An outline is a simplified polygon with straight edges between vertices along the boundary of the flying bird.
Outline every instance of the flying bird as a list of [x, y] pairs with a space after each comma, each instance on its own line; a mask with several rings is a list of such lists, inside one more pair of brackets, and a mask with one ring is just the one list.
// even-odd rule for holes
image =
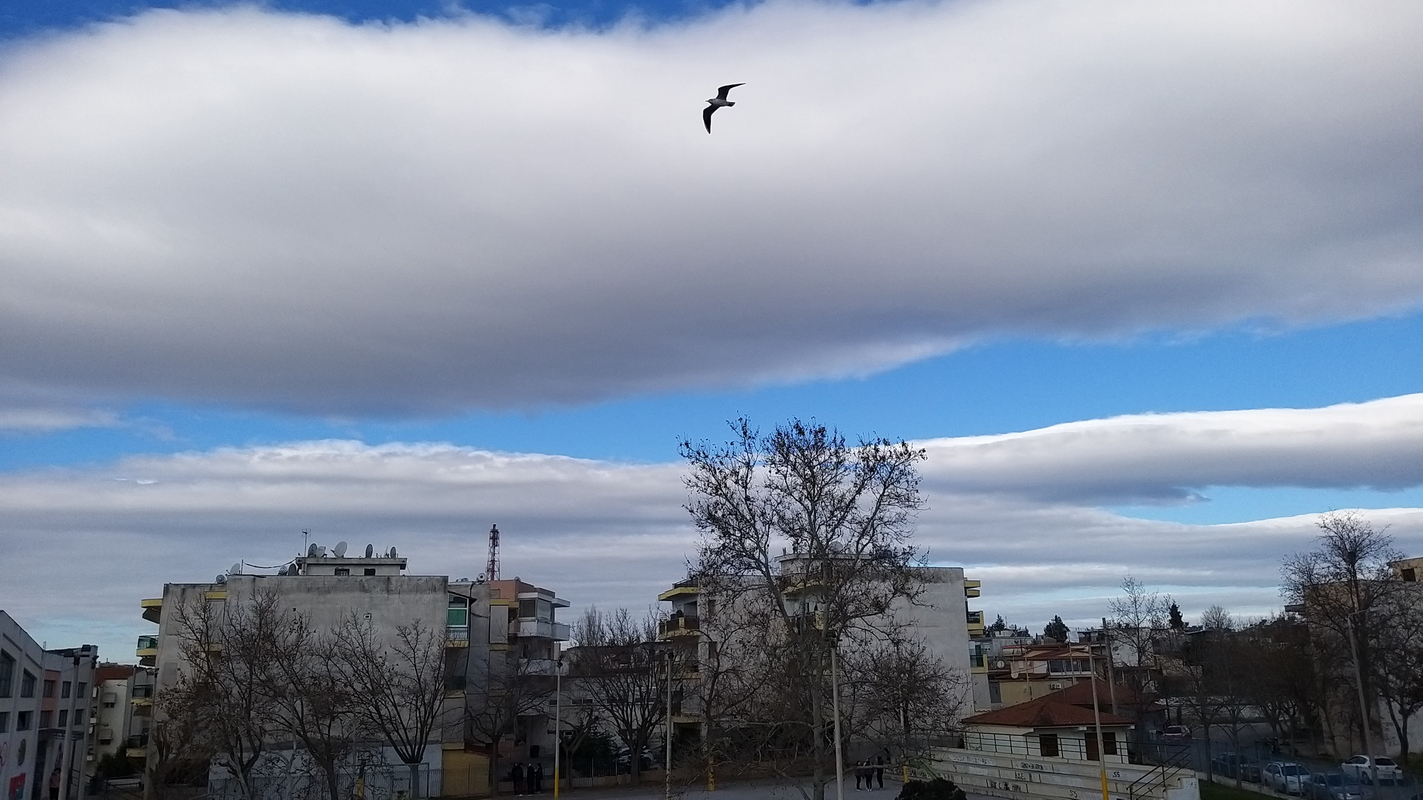
[[703, 118], [708, 133], [710, 134], [712, 129], [711, 124], [712, 114], [719, 108], [725, 106], [735, 106], [734, 102], [727, 99], [730, 90], [739, 86], [744, 85], [744, 83], [735, 83], [721, 86], [716, 97], [711, 99], [707, 100], [708, 105], [703, 111]]

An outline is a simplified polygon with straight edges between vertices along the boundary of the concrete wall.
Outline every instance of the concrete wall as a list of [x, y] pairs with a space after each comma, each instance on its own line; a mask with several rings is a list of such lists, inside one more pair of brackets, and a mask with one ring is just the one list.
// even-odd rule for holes
[[[97, 657], [97, 648], [87, 645], [70, 653], [54, 650], [46, 651], [7, 613], [0, 611], [0, 656], [14, 661], [9, 691], [0, 697], [0, 713], [6, 714], [6, 723], [0, 738], [0, 796], [7, 799], [17, 795], [28, 800], [37, 784], [47, 798], [49, 776], [58, 768], [68, 779], [63, 785], [62, 796], [77, 798], [82, 778], [84, 743], [91, 703], [93, 671]], [[35, 680], [32, 696], [23, 696], [22, 685], [27, 671]], [[53, 696], [45, 697], [45, 680], [55, 680]], [[19, 730], [20, 714], [28, 714], [27, 730]], [[41, 728], [44, 712], [49, 712], [49, 727]], [[57, 720], [62, 710], [67, 723], [61, 729]], [[62, 688], [67, 681], [70, 690], [68, 698], [63, 696]]]
[[[954, 749], [936, 750], [930, 774], [948, 777], [969, 793], [1020, 800], [1054, 799], [1091, 800], [1101, 797], [1100, 765], [1094, 762], [1006, 755]], [[1193, 772], [1185, 771], [1172, 776], [1163, 790], [1159, 780], [1138, 784], [1134, 793], [1129, 794], [1129, 786], [1153, 770], [1145, 766], [1125, 764], [1107, 764], [1108, 794], [1111, 799], [1148, 798], [1155, 800], [1199, 800], [1198, 779]]]

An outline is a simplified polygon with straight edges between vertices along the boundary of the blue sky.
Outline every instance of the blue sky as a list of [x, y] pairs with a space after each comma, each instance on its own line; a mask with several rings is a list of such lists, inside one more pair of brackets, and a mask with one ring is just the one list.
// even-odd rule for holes
[[[528, 537], [528, 555], [573, 552], [540, 566], [582, 603], [630, 604], [678, 571], [691, 545], [675, 478], [678, 439], [721, 437], [726, 419], [813, 417], [848, 431], [937, 442], [927, 473], [934, 505], [923, 526], [937, 560], [981, 568], [1000, 582], [990, 614], [1092, 617], [1127, 571], [1189, 596], [1191, 609], [1218, 597], [1255, 614], [1274, 603], [1272, 563], [1308, 543], [1314, 515], [1343, 507], [1374, 509], [1406, 548], [1423, 546], [1423, 463], [1406, 448], [1422, 425], [1413, 396], [1423, 391], [1423, 124], [1407, 102], [1423, 83], [1416, 6], [1381, 1], [1356, 14], [1308, 1], [1287, 14], [1270, 5], [962, 2], [827, 2], [489, 4], [8, 2], [0, 16], [0, 228], [0, 497], [15, 518], [14, 541], [61, 541], [105, 567], [120, 549], [173, 554], [112, 590], [126, 597], [242, 559], [274, 564], [302, 527], [429, 549], [427, 569], [476, 569], [481, 532], [495, 519]], [[104, 617], [46, 596], [42, 552], [28, 545], [0, 577], [38, 594], [0, 598], [66, 635]], [[708, 138], [698, 109], [720, 82], [746, 81]], [[1249, 558], [1212, 561], [1223, 536]], [[1050, 552], [1070, 536], [1102, 544]]]

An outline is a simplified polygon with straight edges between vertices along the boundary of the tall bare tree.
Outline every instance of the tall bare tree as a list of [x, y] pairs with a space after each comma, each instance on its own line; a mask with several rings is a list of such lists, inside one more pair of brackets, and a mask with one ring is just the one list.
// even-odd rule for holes
[[914, 600], [922, 590], [914, 571], [916, 552], [911, 542], [914, 515], [922, 507], [917, 466], [925, 451], [884, 439], [865, 439], [851, 446], [837, 430], [794, 419], [764, 436], [744, 418], [733, 425], [734, 439], [723, 445], [683, 442], [681, 451], [688, 464], [689, 512], [702, 535], [694, 572], [705, 593], [721, 602], [751, 604], [764, 609], [763, 645], [774, 650], [784, 692], [763, 695], [760, 707], [769, 717], [780, 751], [800, 753], [810, 761], [812, 797], [821, 800], [833, 773], [833, 746], [830, 738], [831, 668], [838, 641], [855, 630], [868, 631], [891, 618], [895, 604]]
[[274, 654], [277, 628], [285, 622], [276, 594], [262, 591], [246, 601], [235, 598], [229, 602], [196, 602], [180, 605], [175, 610], [175, 622], [181, 658], [180, 679], [169, 691], [195, 715], [194, 720], [207, 742], [215, 764], [227, 774], [240, 797], [253, 800], [259, 795], [255, 777], [276, 731], [273, 700], [265, 682], [265, 671]]
[[1392, 547], [1392, 539], [1357, 512], [1343, 511], [1323, 515], [1316, 525], [1320, 531], [1314, 551], [1294, 555], [1284, 562], [1282, 592], [1290, 602], [1304, 608], [1312, 630], [1314, 646], [1325, 663], [1336, 664], [1339, 675], [1364, 698], [1367, 717], [1359, 716], [1360, 735], [1367, 738], [1365, 729], [1377, 729], [1375, 702], [1380, 695], [1376, 684], [1380, 673], [1376, 663], [1389, 631], [1395, 598], [1404, 587], [1389, 564], [1402, 556]]
[[514, 650], [489, 651], [481, 675], [477, 674], [473, 684], [466, 693], [465, 730], [470, 740], [487, 749], [489, 754], [491, 793], [497, 795], [500, 770], [500, 749], [505, 740], [515, 735], [518, 718], [542, 711], [551, 691], [545, 676], [540, 675], [529, 659], [523, 658]]
[[316, 631], [308, 616], [295, 612], [281, 614], [272, 631], [271, 654], [261, 675], [261, 687], [268, 694], [274, 729], [301, 746], [321, 777], [328, 800], [341, 800], [340, 775], [366, 731], [358, 708], [364, 700], [355, 691], [341, 667], [341, 654], [332, 631]]
[[427, 749], [445, 725], [446, 668], [444, 628], [431, 626], [420, 620], [396, 627], [393, 636], [385, 637], [378, 634], [370, 623], [352, 614], [338, 631], [335, 642], [336, 662], [343, 678], [360, 698], [359, 716], [370, 729], [378, 732], [409, 770], [412, 797], [420, 797], [419, 770]]
[[579, 621], [574, 637], [579, 646], [570, 651], [572, 675], [583, 692], [592, 699], [630, 753], [630, 768], [634, 784], [640, 780], [642, 754], [648, 747], [654, 735], [666, 722], [670, 658], [673, 651], [657, 641], [657, 619], [652, 613], [636, 618], [625, 607], [606, 615], [591, 607]]

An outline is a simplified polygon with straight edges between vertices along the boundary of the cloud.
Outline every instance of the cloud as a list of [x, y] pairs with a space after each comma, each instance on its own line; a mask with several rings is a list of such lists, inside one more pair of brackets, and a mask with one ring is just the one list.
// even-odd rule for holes
[[1423, 485], [1423, 393], [1313, 409], [1257, 409], [1237, 411], [1134, 415], [1063, 424], [1021, 433], [933, 440], [924, 444], [931, 455], [924, 475], [939, 488], [959, 492], [1011, 493], [1048, 501], [1113, 504], [1188, 500], [1209, 486], [1403, 489]]
[[88, 427], [112, 427], [119, 424], [117, 416], [111, 412], [95, 410], [70, 410], [50, 408], [8, 408], [0, 407], [0, 433], [44, 433], [68, 429]]
[[[86, 628], [108, 657], [126, 658], [133, 637], [146, 632], [137, 600], [158, 594], [165, 582], [205, 581], [238, 560], [272, 568], [301, 551], [305, 528], [318, 543], [399, 548], [414, 573], [473, 577], [483, 572], [490, 524], [501, 528], [503, 573], [555, 589], [574, 603], [572, 614], [587, 606], [646, 608], [667, 585], [682, 577], [697, 537], [684, 511], [683, 465], [618, 463], [550, 455], [497, 453], [445, 444], [367, 444], [349, 441], [310, 441], [126, 459], [104, 466], [0, 474], [0, 507], [6, 509], [5, 557], [0, 563], [7, 612], [51, 640]], [[984, 462], [983, 475], [971, 486], [947, 477], [974, 471], [954, 446], [979, 440], [935, 440], [925, 467], [928, 508], [919, 516], [916, 540], [933, 563], [964, 565], [985, 584], [978, 608], [1038, 627], [1054, 614], [1083, 623], [1100, 616], [1126, 573], [1177, 597], [1189, 615], [1217, 602], [1247, 616], [1279, 608], [1278, 580], [1280, 560], [1313, 544], [1315, 514], [1223, 525], [1195, 525], [1135, 519], [1093, 507], [1085, 497], [1115, 480], [1114, 458], [1130, 464], [1138, 447], [1161, 446], [1160, 461], [1171, 464], [1186, 450], [1179, 474], [1157, 473], [1159, 485], [1226, 484], [1239, 479], [1277, 486], [1306, 478], [1316, 484], [1355, 486], [1360, 444], [1331, 434], [1347, 418], [1359, 423], [1361, 441], [1377, 449], [1379, 464], [1389, 463], [1392, 442], [1367, 433], [1369, 420], [1398, 425], [1423, 413], [1416, 397], [1298, 412], [1260, 411], [1162, 415], [1150, 426], [1128, 424], [1121, 419], [1077, 423], [1087, 430], [1116, 431], [1071, 444], [1015, 450], [1013, 470]], [[1272, 436], [1282, 451], [1307, 446], [1319, 466], [1302, 478], [1291, 459], [1264, 459], [1251, 471], [1234, 465], [1255, 458], [1226, 432], [1248, 414], [1298, 416], [1259, 434], [1256, 443]], [[1370, 509], [1365, 516], [1389, 531], [1404, 552], [1423, 553], [1423, 509]], [[1024, 496], [1016, 471], [1030, 475], [1058, 470], [1079, 480], [1082, 496], [1072, 502]], [[1055, 437], [1055, 427], [1001, 438]], [[52, 565], [63, 556], [67, 579], [56, 584]]]
[[[1338, 3], [904, 2], [868, 5], [780, 0], [663, 26], [544, 30], [477, 17], [375, 26], [250, 8], [162, 12], [6, 47], [0, 70], [0, 392], [105, 400], [153, 397], [327, 413], [427, 412], [572, 403], [639, 392], [733, 386], [872, 372], [996, 335], [1107, 339], [1149, 330], [1199, 330], [1251, 321], [1302, 325], [1416, 309], [1423, 298], [1420, 118], [1409, 101], [1423, 84], [1422, 7], [1413, 2]], [[747, 81], [712, 137], [700, 128], [700, 100], [726, 81]]]

